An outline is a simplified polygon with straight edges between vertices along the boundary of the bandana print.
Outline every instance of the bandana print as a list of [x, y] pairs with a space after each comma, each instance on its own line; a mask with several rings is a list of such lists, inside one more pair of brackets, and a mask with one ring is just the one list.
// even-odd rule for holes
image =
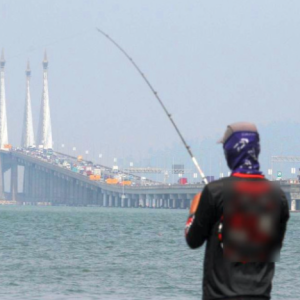
[[259, 170], [259, 165], [258, 158], [260, 151], [259, 135], [255, 132], [234, 132], [230, 137], [223, 145], [224, 151], [228, 166], [232, 171], [232, 173], [259, 174], [262, 174]]

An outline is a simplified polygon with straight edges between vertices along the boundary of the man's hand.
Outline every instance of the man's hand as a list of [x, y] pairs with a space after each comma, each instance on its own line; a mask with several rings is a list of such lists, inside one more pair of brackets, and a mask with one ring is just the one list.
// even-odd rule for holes
[[200, 202], [201, 194], [202, 193], [199, 193], [195, 195], [192, 201], [190, 209], [190, 215], [193, 214], [195, 214], [196, 211]]

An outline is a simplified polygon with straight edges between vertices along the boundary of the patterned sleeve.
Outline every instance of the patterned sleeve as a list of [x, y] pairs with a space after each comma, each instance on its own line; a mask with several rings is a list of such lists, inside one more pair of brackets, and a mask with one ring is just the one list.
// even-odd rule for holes
[[201, 195], [200, 202], [196, 211], [195, 214], [189, 215], [185, 228], [185, 235], [186, 241], [190, 248], [194, 249], [202, 246], [205, 241], [208, 237], [211, 230], [212, 224], [211, 222], [214, 208], [211, 204], [212, 203], [210, 194], [207, 185], [203, 191]]

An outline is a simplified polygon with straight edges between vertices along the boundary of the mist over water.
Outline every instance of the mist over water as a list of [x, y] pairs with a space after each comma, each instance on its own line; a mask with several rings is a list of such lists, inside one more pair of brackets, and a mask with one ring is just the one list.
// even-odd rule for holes
[[[204, 249], [190, 250], [185, 243], [183, 231], [188, 211], [178, 210], [166, 210], [102, 208], [40, 207], [2, 207], [0, 211], [0, 271], [0, 298], [4, 300], [11, 299], [64, 299], [106, 299], [110, 300], [165, 299], [201, 299], [202, 279], [202, 269]], [[300, 236], [300, 214], [291, 214], [281, 259], [276, 268], [272, 299], [299, 299], [300, 289], [298, 284], [297, 271], [300, 267], [299, 259], [297, 259], [298, 243]]]

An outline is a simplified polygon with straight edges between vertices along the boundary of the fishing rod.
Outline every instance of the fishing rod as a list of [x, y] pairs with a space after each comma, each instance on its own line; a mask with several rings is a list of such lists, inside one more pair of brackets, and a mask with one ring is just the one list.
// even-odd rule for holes
[[208, 181], [200, 167], [200, 166], [197, 160], [193, 154], [190, 147], [186, 142], [184, 138], [168, 110], [158, 95], [157, 91], [154, 88], [145, 75], [138, 66], [135, 62], [123, 48], [114, 40], [107, 34], [105, 32], [98, 28], [96, 28], [97, 31], [103, 35], [119, 49], [126, 57], [132, 64], [138, 72], [142, 77], [156, 98], [167, 116], [175, 129], [185, 147], [189, 154], [194, 164], [205, 184], [208, 184]]

